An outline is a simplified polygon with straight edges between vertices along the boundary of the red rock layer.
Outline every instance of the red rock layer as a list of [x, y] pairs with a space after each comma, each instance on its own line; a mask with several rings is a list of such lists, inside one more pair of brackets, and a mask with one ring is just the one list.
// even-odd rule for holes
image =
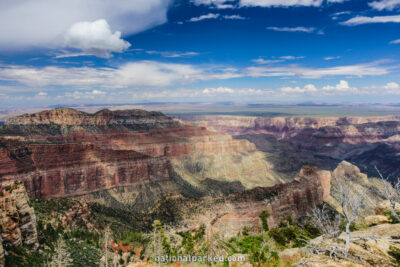
[[221, 231], [229, 235], [234, 235], [245, 226], [251, 227], [256, 231], [260, 225], [260, 220], [259, 215], [263, 210], [267, 210], [270, 215], [266, 218], [270, 228], [275, 227], [279, 224], [280, 220], [284, 220], [289, 215], [295, 218], [306, 215], [319, 204], [323, 203], [324, 199], [329, 195], [330, 189], [331, 173], [328, 171], [320, 171], [310, 170], [306, 167], [301, 170], [298, 178], [288, 183], [276, 185], [272, 187], [261, 187], [232, 196], [220, 204], [215, 204], [210, 212], [195, 217], [195, 219], [188, 220], [188, 224], [198, 225], [202, 223], [211, 226], [211, 231], [217, 232]]
[[16, 179], [24, 181], [29, 195], [37, 197], [68, 197], [90, 193], [98, 190], [107, 189], [119, 186], [126, 186], [141, 182], [161, 181], [170, 179], [172, 172], [169, 161], [165, 158], [152, 158], [133, 151], [111, 150], [103, 150], [91, 144], [42, 144], [38, 145], [29, 145], [10, 151], [2, 151], [0, 161], [4, 165], [9, 166], [13, 164], [13, 168], [1, 168], [0, 175], [3, 184], [9, 184]]
[[225, 153], [255, 151], [255, 145], [245, 140], [235, 140], [229, 135], [209, 131], [203, 127], [187, 126], [158, 112], [149, 112], [140, 110], [116, 111], [104, 110], [94, 114], [89, 114], [75, 110], [61, 108], [28, 115], [28, 114], [8, 119], [4, 127], [0, 128], [0, 187], [10, 184], [16, 179], [23, 180], [30, 195], [37, 197], [67, 197], [88, 194], [98, 190], [102, 190], [122, 186], [128, 186], [138, 183], [150, 183], [166, 181], [172, 178], [173, 172], [169, 157], [185, 157], [195, 152], [210, 155]]

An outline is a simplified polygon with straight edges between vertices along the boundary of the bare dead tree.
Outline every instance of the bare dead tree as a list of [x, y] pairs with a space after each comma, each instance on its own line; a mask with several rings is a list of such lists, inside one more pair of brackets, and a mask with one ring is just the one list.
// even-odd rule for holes
[[338, 213], [332, 214], [332, 212], [328, 210], [327, 204], [324, 203], [321, 208], [317, 208], [312, 211], [311, 216], [312, 220], [320, 230], [321, 230], [323, 234], [329, 238], [333, 238], [338, 236], [341, 232], [340, 229], [341, 217]]
[[391, 184], [389, 180], [389, 176], [384, 177], [377, 167], [375, 165], [375, 168], [378, 174], [382, 181], [383, 186], [385, 191], [386, 198], [389, 200], [391, 208], [391, 212], [394, 218], [396, 218], [399, 222], [400, 220], [400, 216], [397, 214], [396, 209], [396, 203], [400, 203], [400, 180], [398, 177], [396, 182], [393, 187], [394, 188], [391, 188]]
[[70, 257], [69, 253], [66, 250], [66, 245], [64, 239], [60, 236], [57, 241], [57, 245], [55, 249], [55, 254], [52, 261], [52, 266], [61, 267], [63, 267], [68, 266], [71, 261], [69, 257]]
[[108, 251], [110, 239], [110, 229], [107, 225], [107, 228], [105, 230], [103, 239], [104, 241], [104, 251], [105, 263], [105, 267], [107, 267], [109, 266], [108, 257]]
[[346, 244], [345, 251], [347, 255], [350, 247], [350, 242], [351, 236], [350, 227], [352, 223], [356, 222], [360, 214], [361, 209], [363, 206], [363, 200], [365, 192], [361, 190], [356, 190], [352, 189], [348, 182], [346, 184], [346, 177], [341, 177], [335, 179], [338, 185], [336, 195], [338, 201], [343, 212], [344, 217], [346, 222], [345, 230], [346, 236]]

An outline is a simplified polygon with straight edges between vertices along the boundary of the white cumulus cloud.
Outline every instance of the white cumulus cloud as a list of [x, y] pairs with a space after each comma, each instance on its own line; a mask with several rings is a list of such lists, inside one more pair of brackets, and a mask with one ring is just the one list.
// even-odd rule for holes
[[224, 93], [233, 94], [235, 91], [233, 89], [225, 87], [219, 87], [215, 88], [206, 88], [201, 92], [204, 94], [211, 95]]
[[370, 6], [374, 9], [381, 11], [384, 10], [388, 10], [390, 11], [400, 6], [400, 0], [379, 0], [381, 1], [376, 1], [369, 3], [369, 7]]
[[400, 89], [400, 85], [398, 83], [394, 82], [389, 82], [391, 83], [387, 83], [384, 87], [386, 89]]
[[358, 90], [350, 87], [347, 81], [343, 80], [342, 79], [339, 83], [334, 86], [325, 86], [321, 89], [324, 91], [331, 92], [354, 92]]
[[323, 88], [318, 89], [315, 85], [311, 84], [306, 85], [302, 88], [297, 86], [298, 87], [284, 87], [280, 89], [281, 92], [286, 93], [290, 93], [311, 94], [332, 95], [333, 94], [353, 94], [358, 93], [358, 89], [350, 87], [347, 81], [343, 80], [339, 80], [341, 81], [337, 84], [333, 86], [329, 85], [321, 87]]
[[105, 0], [34, 0], [2, 0], [0, 3], [0, 48], [13, 48], [37, 46], [51, 47], [56, 46], [59, 42], [66, 30], [74, 24], [82, 21], [95, 21], [99, 19], [105, 19], [110, 25], [113, 30], [122, 32], [122, 34], [127, 35], [133, 34], [163, 23], [167, 21], [166, 13], [172, 0], [115, 0], [111, 1]]
[[396, 39], [398, 40], [394, 40], [389, 43], [391, 44], [400, 44], [400, 39]]
[[317, 88], [312, 84], [307, 84], [309, 85], [305, 85], [303, 88], [296, 86], [298, 87], [285, 87], [281, 88], [281, 91], [284, 93], [309, 93], [316, 92], [317, 90]]
[[111, 53], [114, 52], [121, 53], [130, 47], [129, 43], [121, 39], [121, 32], [117, 31], [113, 33], [111, 30], [109, 25], [106, 20], [102, 19], [92, 22], [78, 22], [72, 25], [65, 33], [63, 45], [69, 48], [77, 49], [82, 51], [82, 55], [93, 55], [105, 58], [111, 57]]

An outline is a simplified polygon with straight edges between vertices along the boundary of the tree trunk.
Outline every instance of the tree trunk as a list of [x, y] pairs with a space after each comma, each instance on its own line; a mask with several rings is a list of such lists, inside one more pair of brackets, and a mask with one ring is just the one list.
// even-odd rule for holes
[[345, 250], [347, 254], [348, 253], [350, 246], [350, 224], [352, 223], [348, 222], [346, 224], [346, 246]]

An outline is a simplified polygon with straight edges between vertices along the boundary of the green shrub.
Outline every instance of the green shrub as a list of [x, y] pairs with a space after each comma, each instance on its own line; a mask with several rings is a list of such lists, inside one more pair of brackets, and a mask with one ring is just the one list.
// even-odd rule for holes
[[307, 223], [303, 225], [304, 229], [308, 234], [308, 236], [312, 239], [313, 239], [321, 235], [322, 234], [320, 229], [317, 227], [309, 223]]
[[268, 232], [269, 236], [275, 240], [275, 242], [282, 246], [286, 246], [287, 242], [288, 244], [288, 239], [286, 237], [279, 228], [275, 228], [273, 229], [272, 229]]
[[267, 219], [268, 215], [269, 217], [270, 215], [267, 209], [263, 210], [260, 214], [259, 217], [261, 221], [263, 230], [266, 231], [270, 230], [269, 229]]
[[286, 218], [287, 221], [289, 225], [294, 225], [294, 222], [292, 217], [289, 213]]
[[320, 235], [320, 233], [318, 229], [309, 225], [303, 228], [298, 225], [294, 223], [294, 221], [289, 219], [289, 222], [283, 221], [280, 222], [278, 227], [273, 229], [269, 230], [268, 235], [275, 240], [275, 242], [281, 246], [286, 247], [301, 247], [305, 246], [307, 242], [310, 238], [314, 238]]
[[14, 183], [14, 185], [19, 185], [23, 184], [23, 182], [19, 180], [15, 180]]
[[[351, 232], [359, 230], [359, 229], [356, 223], [355, 224], [354, 222], [350, 224], [350, 230]], [[339, 228], [341, 231], [345, 231], [346, 227], [346, 223], [348, 223], [344, 220], [343, 220], [340, 225]]]
[[[393, 215], [391, 211], [384, 211], [384, 214], [389, 218], [390, 222], [394, 224], [399, 223], [399, 220], [394, 216]], [[400, 216], [400, 211], [396, 211], [397, 215]]]
[[228, 251], [230, 255], [235, 254], [247, 254], [249, 260], [253, 266], [265, 266], [266, 263], [272, 263], [270, 262], [278, 263], [279, 259], [278, 255], [275, 251], [271, 250], [267, 244], [263, 235], [250, 235], [246, 236], [240, 236], [232, 238], [225, 244], [229, 251]]
[[253, 231], [252, 230], [250, 227], [246, 226], [244, 227], [243, 227], [242, 231], [242, 235], [245, 236], [251, 235], [249, 234]]
[[73, 238], [74, 239], [66, 240], [66, 244], [67, 250], [70, 256], [71, 261], [70, 267], [79, 267], [83, 266], [88, 267], [98, 267], [101, 259], [102, 253], [99, 249], [89, 245], [88, 246], [86, 242], [82, 242], [81, 240]]
[[283, 220], [282, 219], [279, 223], [278, 227], [281, 228], [287, 227], [289, 225]]
[[388, 254], [393, 257], [393, 262], [397, 264], [398, 265], [400, 265], [400, 249], [394, 246], [390, 246]]
[[44, 266], [44, 259], [43, 255], [36, 251], [30, 246], [26, 246], [16, 247], [11, 246], [5, 247], [7, 254], [5, 255], [6, 267], [24, 267], [31, 266], [40, 267]]

